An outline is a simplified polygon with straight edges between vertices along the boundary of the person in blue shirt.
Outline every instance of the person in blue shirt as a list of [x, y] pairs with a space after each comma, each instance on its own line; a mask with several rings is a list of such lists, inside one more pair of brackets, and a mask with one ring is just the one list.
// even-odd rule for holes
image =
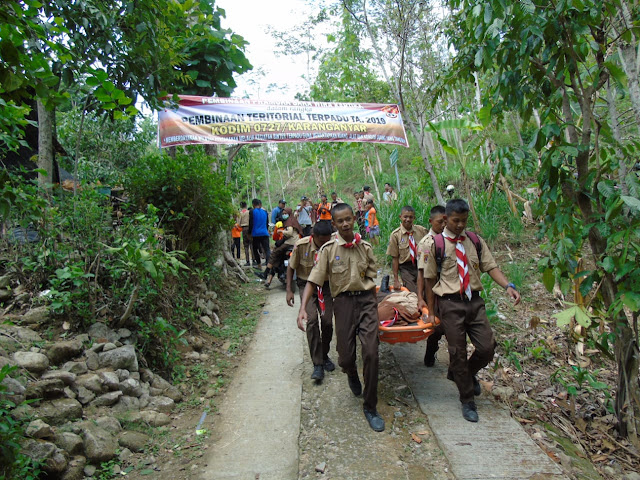
[[267, 263], [270, 255], [268, 221], [268, 212], [262, 208], [262, 202], [258, 199], [253, 199], [252, 204], [253, 208], [250, 210], [249, 227], [252, 237], [252, 246], [255, 259], [260, 259], [259, 251], [262, 249], [265, 256], [265, 266]]
[[272, 210], [271, 215], [271, 223], [274, 224], [282, 220], [281, 216], [282, 212], [286, 205], [286, 201], [283, 199], [281, 199], [276, 207]]

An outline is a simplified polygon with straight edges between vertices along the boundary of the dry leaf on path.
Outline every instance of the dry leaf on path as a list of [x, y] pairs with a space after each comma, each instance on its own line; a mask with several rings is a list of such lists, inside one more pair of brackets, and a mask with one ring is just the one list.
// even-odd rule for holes
[[417, 443], [420, 444], [421, 444], [423, 440], [417, 435], [415, 433], [411, 433], [412, 440]]

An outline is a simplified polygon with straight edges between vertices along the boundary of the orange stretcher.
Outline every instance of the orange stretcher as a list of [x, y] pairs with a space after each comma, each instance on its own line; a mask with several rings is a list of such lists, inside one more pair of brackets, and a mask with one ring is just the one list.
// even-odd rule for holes
[[[435, 323], [425, 322], [428, 315], [428, 311], [427, 307], [423, 307], [422, 311], [423, 315], [413, 324], [399, 326], [393, 325], [386, 327], [379, 324], [379, 340], [390, 344], [401, 343], [415, 343], [419, 341], [424, 340], [430, 336], [434, 331], [436, 326], [440, 324], [440, 319], [435, 317]], [[393, 290], [393, 287], [389, 286], [390, 290]], [[404, 286], [402, 290], [407, 290]]]

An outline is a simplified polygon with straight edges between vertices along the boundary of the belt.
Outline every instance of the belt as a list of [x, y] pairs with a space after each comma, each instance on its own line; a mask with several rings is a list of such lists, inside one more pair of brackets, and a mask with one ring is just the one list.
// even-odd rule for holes
[[[462, 295], [457, 293], [455, 294], [446, 294], [438, 297], [440, 298], [438, 299], [445, 300], [461, 302], [466, 302], [470, 301], [466, 295]], [[473, 290], [471, 299], [473, 300], [474, 299], [480, 297], [480, 292], [478, 291], [474, 291]]]
[[362, 291], [346, 291], [339, 294], [338, 293], [338, 297], [343, 296], [350, 296], [348, 297], [356, 296], [365, 295], [363, 294], [371, 293], [371, 291], [369, 290], [366, 290]]

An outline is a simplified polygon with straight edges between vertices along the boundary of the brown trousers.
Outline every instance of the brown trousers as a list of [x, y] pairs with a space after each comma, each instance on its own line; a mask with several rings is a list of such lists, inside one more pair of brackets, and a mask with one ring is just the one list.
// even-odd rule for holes
[[[333, 335], [333, 313], [334, 309], [333, 302], [328, 281], [322, 286], [325, 303], [325, 313], [320, 315], [320, 307], [318, 301], [317, 292], [314, 288], [313, 298], [306, 304], [307, 320], [306, 332], [311, 359], [312, 359], [314, 366], [323, 365], [327, 357], [330, 350], [330, 345]], [[299, 288], [301, 300], [306, 284], [306, 280], [297, 279], [296, 281]]]
[[417, 277], [418, 273], [417, 266], [410, 261], [400, 264], [399, 265], [399, 272], [403, 282], [404, 287], [406, 287], [410, 292], [417, 293]]
[[[437, 298], [439, 315], [444, 329], [448, 344], [450, 359], [450, 370], [453, 374], [459, 392], [460, 402], [465, 403], [474, 400], [473, 385], [473, 377], [493, 359], [496, 343], [486, 314], [484, 300], [475, 292], [471, 301], [453, 300]], [[474, 353], [467, 360], [467, 334], [475, 349]]]
[[376, 299], [373, 293], [368, 292], [357, 296], [349, 296], [345, 294], [338, 295], [334, 300], [335, 327], [337, 340], [338, 364], [348, 376], [357, 374], [356, 353], [356, 337], [360, 338], [363, 363], [364, 390], [363, 395], [365, 408], [372, 411], [376, 410], [379, 361], [378, 352], [379, 341], [378, 332], [378, 319]]

